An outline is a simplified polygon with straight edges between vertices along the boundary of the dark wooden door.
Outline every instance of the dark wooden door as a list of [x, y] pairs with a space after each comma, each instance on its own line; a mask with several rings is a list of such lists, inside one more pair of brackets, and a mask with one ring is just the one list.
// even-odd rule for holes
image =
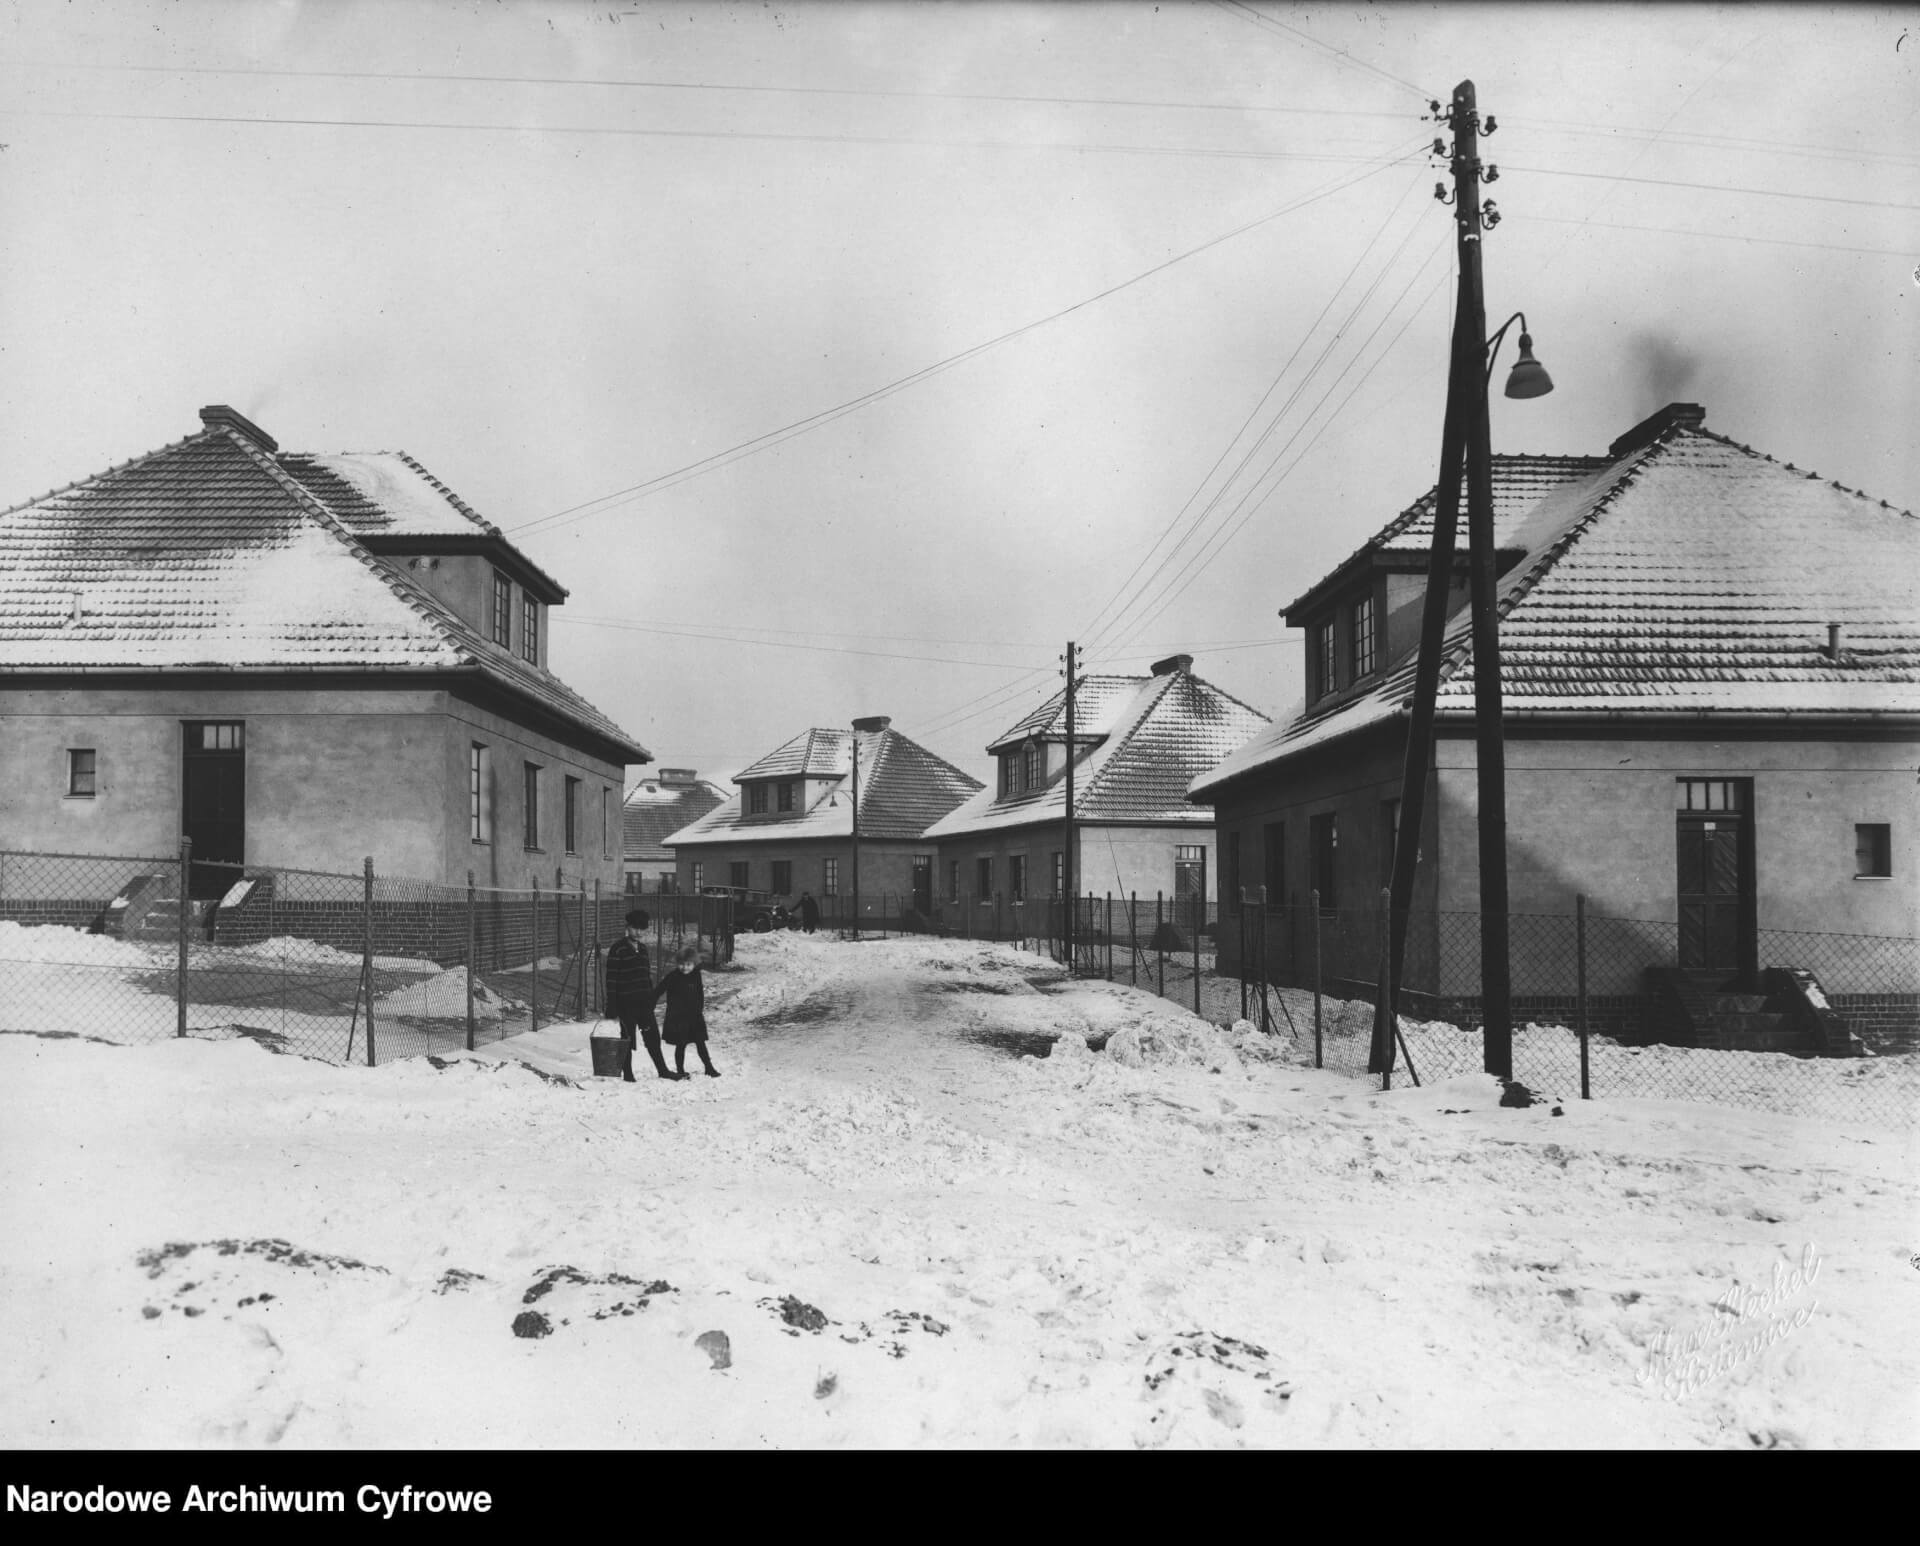
[[913, 905], [915, 911], [924, 916], [930, 915], [932, 910], [932, 856], [915, 856], [913, 860], [912, 877]]
[[192, 843], [192, 862], [189, 874], [189, 896], [196, 899], [216, 898], [242, 876], [245, 850], [245, 774], [244, 725], [228, 722], [190, 722], [185, 725], [183, 777], [183, 833]]
[[1749, 890], [1745, 814], [1737, 812], [1682, 812], [1677, 819], [1679, 964], [1682, 969], [1739, 971], [1746, 968], [1750, 942], [1745, 938], [1745, 898]]

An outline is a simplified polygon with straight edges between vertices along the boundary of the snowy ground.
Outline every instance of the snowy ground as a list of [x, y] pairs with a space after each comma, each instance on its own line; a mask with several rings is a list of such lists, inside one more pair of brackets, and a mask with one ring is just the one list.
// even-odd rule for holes
[[1847, 1126], [1760, 1111], [1645, 1099], [1501, 1106], [1499, 1085], [1477, 1073], [1379, 1094], [1255, 1033], [1222, 1034], [1169, 1003], [1115, 984], [1062, 982], [1052, 963], [999, 944], [770, 935], [740, 941], [743, 970], [710, 976], [717, 1081], [592, 1080], [586, 1025], [559, 1025], [452, 1058], [346, 1069], [232, 1040], [125, 1046], [81, 1038], [0, 1034], [1, 1271], [1, 1444], [12, 1446], [1487, 1446], [1491, 1445], [1902, 1446], [1920, 1442], [1915, 1127]]

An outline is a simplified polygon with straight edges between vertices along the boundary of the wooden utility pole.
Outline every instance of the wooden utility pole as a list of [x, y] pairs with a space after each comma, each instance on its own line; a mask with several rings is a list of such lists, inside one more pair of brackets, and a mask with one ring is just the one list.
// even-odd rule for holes
[[850, 732], [852, 748], [851, 872], [852, 904], [853, 914], [851, 938], [858, 940], [859, 936], [860, 912], [859, 867], [859, 756], [858, 725]]
[[1061, 889], [1065, 951], [1069, 975], [1075, 971], [1074, 889], [1075, 885], [1074, 770], [1076, 726], [1076, 688], [1077, 646], [1069, 640], [1064, 658], [1066, 679], [1065, 708], [1066, 730], [1063, 842]]
[[[1405, 946], [1432, 759], [1438, 674], [1453, 573], [1454, 542], [1463, 473], [1468, 517], [1472, 660], [1474, 677], [1482, 961], [1481, 968], [1484, 1068], [1503, 1077], [1512, 1077], [1512, 1046], [1503, 724], [1498, 637], [1497, 570], [1494, 543], [1482, 236], [1500, 217], [1491, 203], [1481, 204], [1480, 126], [1474, 83], [1462, 81], [1445, 113], [1433, 102], [1434, 117], [1454, 131], [1450, 155], [1454, 190], [1437, 184], [1434, 196], [1454, 206], [1459, 280], [1428, 583], [1423, 615], [1389, 900], [1389, 1003], [1377, 1019], [1368, 1069], [1383, 1074], [1391, 1067], [1398, 989], [1404, 981]], [[1450, 154], [1445, 141], [1434, 141], [1435, 154]], [[1498, 171], [1487, 167], [1484, 180], [1491, 181]]]

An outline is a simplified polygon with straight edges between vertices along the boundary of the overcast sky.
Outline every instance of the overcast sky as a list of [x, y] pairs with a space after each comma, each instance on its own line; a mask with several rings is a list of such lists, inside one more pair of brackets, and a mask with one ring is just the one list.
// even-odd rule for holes
[[197, 430], [201, 404], [230, 402], [295, 451], [408, 450], [571, 590], [552, 627], [554, 669], [670, 764], [729, 774], [803, 729], [874, 713], [979, 776], [986, 742], [1050, 691], [1066, 639], [1085, 642], [1088, 670], [1134, 670], [1186, 650], [1202, 675], [1272, 715], [1299, 694], [1299, 646], [1276, 612], [1434, 480], [1452, 286], [1449, 214], [1433, 201], [1426, 99], [1476, 81], [1502, 215], [1484, 256], [1490, 326], [1523, 307], [1555, 394], [1492, 406], [1494, 449], [1592, 453], [1666, 400], [1703, 402], [1709, 427], [1907, 509], [1920, 507], [1920, 12], [1912, 7], [1104, 4], [320, 3], [6, 3], [0, 21], [0, 505], [10, 505]]

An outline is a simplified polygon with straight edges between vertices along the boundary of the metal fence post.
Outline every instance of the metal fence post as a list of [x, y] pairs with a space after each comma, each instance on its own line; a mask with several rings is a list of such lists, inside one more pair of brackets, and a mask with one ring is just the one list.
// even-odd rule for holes
[[1165, 959], [1163, 933], [1164, 919], [1163, 893], [1156, 890], [1156, 925], [1154, 939], [1156, 951], [1158, 986], [1157, 990], [1160, 997], [1165, 997]]
[[531, 1032], [537, 1032], [539, 1024], [538, 1015], [539, 967], [539, 909], [540, 891], [537, 874], [529, 877], [532, 889], [530, 923], [530, 952], [531, 956], [530, 999]]
[[184, 1038], [187, 1034], [187, 1018], [190, 914], [189, 883], [192, 844], [190, 838], [183, 836], [180, 842], [178, 888], [179, 909], [176, 983], [177, 1037]]
[[576, 983], [576, 1019], [584, 1019], [587, 1007], [587, 975], [589, 968], [587, 951], [586, 910], [586, 881], [584, 875], [580, 881], [579, 898], [579, 915], [576, 936], [575, 958], [579, 968], [578, 979]]
[[1313, 965], [1315, 1068], [1323, 1067], [1320, 901], [1320, 893], [1316, 889], [1310, 892], [1311, 925]]
[[1584, 894], [1577, 894], [1575, 918], [1576, 928], [1576, 1021], [1579, 1040], [1581, 1089], [1581, 1099], [1590, 1099], [1587, 990], [1586, 985], [1586, 907]]
[[366, 998], [366, 1026], [367, 1066], [376, 1067], [375, 1028], [373, 1008], [374, 984], [372, 973], [373, 943], [373, 861], [370, 855], [365, 857], [363, 869], [363, 981]]
[[604, 1009], [600, 971], [600, 933], [602, 906], [601, 880], [596, 878], [594, 886], [593, 937], [592, 944], [591, 969], [593, 980], [593, 1007], [597, 1013], [602, 1013]]
[[1193, 987], [1194, 1015], [1199, 1018], [1202, 1014], [1201, 957], [1201, 936], [1206, 920], [1206, 905], [1203, 891], [1195, 896], [1195, 919], [1193, 929]]
[[475, 872], [470, 868], [467, 877], [465, 973], [465, 1050], [474, 1051], [476, 1043], [476, 1029], [474, 1007], [475, 935], [475, 909], [476, 903]]
[[1107, 893], [1105, 899], [1104, 917], [1103, 922], [1107, 945], [1106, 980], [1111, 981], [1113, 977], [1112, 893]]

